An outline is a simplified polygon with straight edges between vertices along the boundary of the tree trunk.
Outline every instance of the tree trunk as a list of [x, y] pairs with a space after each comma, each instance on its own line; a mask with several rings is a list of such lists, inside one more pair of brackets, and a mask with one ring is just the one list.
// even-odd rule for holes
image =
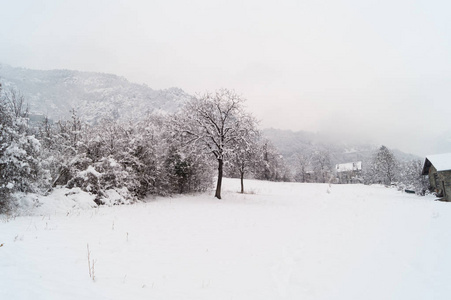
[[244, 191], [244, 172], [240, 172], [241, 186], [241, 192], [243, 195]]
[[223, 161], [222, 159], [218, 159], [218, 165], [219, 163], [218, 170], [218, 175], [216, 191], [215, 196], [216, 198], [221, 199], [221, 189], [223, 173]]

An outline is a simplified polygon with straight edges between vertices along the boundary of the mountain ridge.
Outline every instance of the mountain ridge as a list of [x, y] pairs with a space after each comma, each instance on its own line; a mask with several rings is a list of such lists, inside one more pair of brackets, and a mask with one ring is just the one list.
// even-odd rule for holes
[[55, 120], [69, 117], [71, 109], [75, 109], [89, 123], [96, 123], [103, 118], [110, 118], [124, 120], [139, 119], [149, 113], [156, 112], [164, 113], [176, 111], [182, 103], [193, 97], [179, 88], [171, 88], [160, 90], [155, 90], [144, 84], [138, 84], [130, 82], [124, 77], [112, 74], [61, 69], [53, 70], [35, 70], [24, 68], [17, 68], [4, 64], [0, 64], [0, 80], [5, 88], [13, 88], [19, 90], [24, 96], [29, 104], [31, 113], [45, 115]]

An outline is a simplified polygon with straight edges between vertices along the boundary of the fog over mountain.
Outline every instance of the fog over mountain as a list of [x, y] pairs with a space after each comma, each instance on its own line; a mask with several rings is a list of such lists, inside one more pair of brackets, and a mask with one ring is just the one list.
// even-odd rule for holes
[[65, 70], [32, 70], [24, 68], [16, 68], [1, 63], [0, 68], [0, 81], [4, 88], [14, 88], [22, 93], [29, 105], [31, 113], [45, 115], [52, 119], [56, 120], [70, 116], [70, 111], [75, 108], [86, 122], [95, 123], [103, 118], [109, 118], [125, 120], [134, 119], [139, 119], [152, 112], [174, 112], [183, 102], [192, 97], [179, 88], [172, 88], [161, 90], [154, 90], [148, 86], [132, 83], [123, 77], [111, 74]]
[[[263, 135], [274, 143], [291, 167], [298, 163], [298, 154], [309, 156], [316, 151], [325, 151], [329, 152], [332, 164], [362, 161], [366, 163], [371, 161], [375, 153], [381, 145], [374, 144], [366, 142], [354, 142], [331, 137], [325, 134], [302, 131], [295, 132], [290, 130], [283, 130], [271, 128], [263, 130]], [[399, 161], [409, 161], [415, 159], [424, 159], [416, 155], [403, 152], [397, 149], [391, 149], [394, 154]]]
[[[0, 64], [0, 81], [5, 89], [11, 88], [16, 89], [22, 93], [29, 104], [31, 114], [45, 115], [54, 120], [69, 118], [72, 109], [76, 109], [78, 114], [87, 122], [94, 124], [104, 118], [116, 119], [124, 121], [131, 120], [138, 120], [153, 112], [163, 113], [173, 113], [191, 96], [179, 88], [172, 88], [161, 90], [155, 90], [145, 85], [135, 84], [120, 76], [109, 74], [68, 70], [35, 70], [14, 67], [4, 64]], [[373, 144], [368, 140], [349, 139], [344, 131], [342, 135], [299, 131], [283, 130], [271, 128], [263, 130], [263, 135], [273, 142], [287, 161], [293, 164], [296, 160], [296, 153], [306, 154], [319, 150], [326, 149], [330, 152], [333, 163], [342, 163], [356, 161], [366, 161], [370, 159], [374, 152], [380, 145]], [[418, 156], [405, 153], [396, 149], [392, 149], [400, 160], [407, 160], [421, 158]], [[440, 141], [446, 144], [446, 138]]]

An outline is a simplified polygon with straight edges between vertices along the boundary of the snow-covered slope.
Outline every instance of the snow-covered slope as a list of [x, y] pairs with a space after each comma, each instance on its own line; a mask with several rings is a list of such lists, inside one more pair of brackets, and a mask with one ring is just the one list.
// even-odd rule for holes
[[158, 111], [165, 112], [173, 112], [185, 101], [191, 97], [179, 88], [172, 88], [164, 90], [154, 90], [145, 85], [134, 84], [121, 77], [109, 74], [63, 70], [50, 70], [46, 71], [12, 67], [7, 65], [0, 65], [0, 81], [4, 88], [13, 87], [22, 92], [30, 106], [30, 111], [35, 114], [42, 114], [56, 120], [70, 116], [70, 109], [76, 108], [80, 116], [89, 122], [94, 123], [102, 118], [111, 118], [124, 120], [141, 118], [150, 112]]
[[[316, 133], [301, 131], [296, 132], [289, 130], [283, 130], [270, 128], [263, 130], [263, 135], [274, 143], [284, 157], [293, 165], [297, 163], [296, 158], [296, 154], [306, 154], [314, 152], [316, 150], [325, 150], [329, 151], [331, 158], [333, 164], [361, 161], [367, 162], [371, 161], [372, 157], [380, 146], [364, 142], [359, 143], [346, 141], [344, 137], [341, 139], [337, 137], [332, 137]], [[421, 158], [415, 155], [406, 153], [396, 149], [391, 149], [399, 161], [408, 161]]]
[[[380, 186], [285, 183], [246, 181], [245, 186], [250, 194], [238, 194], [239, 180], [225, 179], [223, 200], [216, 200], [210, 195], [202, 195], [151, 199], [146, 203], [127, 206], [103, 207], [87, 209], [88, 205], [80, 205], [81, 198], [65, 199], [62, 206], [46, 204], [40, 207], [40, 216], [27, 216], [8, 219], [3, 215], [0, 225], [0, 299], [347, 299], [449, 299], [451, 274], [451, 236], [448, 229], [451, 225], [451, 205], [435, 201], [432, 196], [420, 197]], [[95, 281], [89, 277], [87, 253], [89, 244], [91, 266], [94, 261]]]

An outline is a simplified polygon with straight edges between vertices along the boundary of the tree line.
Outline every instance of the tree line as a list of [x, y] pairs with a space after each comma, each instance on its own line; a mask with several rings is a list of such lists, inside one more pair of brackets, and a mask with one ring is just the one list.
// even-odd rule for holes
[[[130, 203], [150, 195], [167, 196], [171, 194], [201, 192], [211, 188], [216, 177], [215, 197], [221, 200], [222, 176], [241, 178], [241, 193], [245, 193], [244, 178], [274, 181], [323, 182], [334, 182], [334, 173], [330, 151], [322, 149], [309, 154], [298, 154], [295, 169], [289, 168], [275, 146], [262, 137], [256, 119], [244, 109], [245, 100], [233, 91], [224, 89], [194, 97], [183, 106], [178, 113], [170, 114], [151, 114], [145, 119], [126, 122], [104, 119], [94, 125], [89, 125], [72, 109], [71, 119], [54, 122], [45, 117], [39, 124], [30, 124], [28, 109], [24, 98], [17, 90], [5, 90], [0, 88], [0, 212], [15, 208], [14, 193], [49, 193], [56, 187], [77, 188], [95, 195], [97, 204], [119, 204]], [[368, 184], [379, 183], [389, 185], [393, 183], [423, 192], [428, 185], [427, 180], [421, 176], [422, 161], [399, 162], [388, 148], [382, 146], [369, 161], [364, 162], [358, 181]]]
[[[0, 90], [0, 211], [12, 210], [15, 204], [14, 193], [49, 193], [56, 187], [77, 188], [96, 195], [95, 201], [99, 204], [109, 203], [116, 204], [130, 203], [150, 195], [167, 196], [171, 194], [201, 192], [211, 188], [216, 177], [215, 197], [220, 198], [223, 175], [241, 178], [241, 192], [244, 193], [244, 178], [249, 177], [266, 180], [289, 180], [288, 172], [282, 157], [270, 142], [262, 138], [257, 126], [258, 122], [244, 109], [244, 99], [233, 91], [222, 89], [215, 92], [194, 97], [184, 105], [178, 113], [165, 115], [153, 114], [144, 119], [122, 123], [107, 118], [94, 125], [86, 124], [76, 110], [72, 110], [71, 118], [54, 122], [45, 117], [39, 124], [30, 125], [28, 109], [23, 96], [15, 90]], [[110, 196], [113, 192], [116, 196], [113, 203]]]
[[[389, 186], [396, 186], [400, 189], [406, 189], [414, 191], [418, 194], [424, 194], [429, 187], [429, 182], [427, 176], [422, 176], [423, 161], [416, 159], [408, 161], [402, 161], [398, 159], [390, 149], [383, 145], [373, 152], [369, 159], [364, 159], [361, 163], [361, 169], [353, 175], [354, 182], [358, 182], [366, 184], [381, 184]], [[308, 153], [300, 153], [296, 155], [296, 165], [295, 169], [294, 180], [298, 182], [328, 182], [333, 183], [337, 181], [336, 173], [334, 169], [335, 165], [332, 163], [333, 159], [331, 152], [326, 148]]]

